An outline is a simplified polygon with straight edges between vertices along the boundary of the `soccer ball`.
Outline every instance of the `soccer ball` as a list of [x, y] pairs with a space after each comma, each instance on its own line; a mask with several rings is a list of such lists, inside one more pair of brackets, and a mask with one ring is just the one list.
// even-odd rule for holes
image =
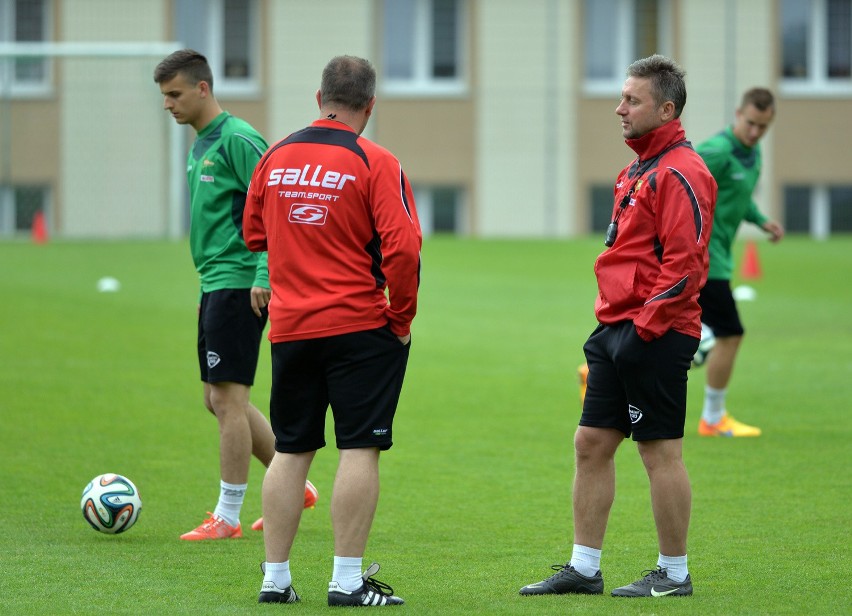
[[701, 330], [701, 337], [697, 351], [696, 351], [692, 361], [693, 366], [698, 367], [702, 366], [705, 362], [709, 353], [715, 345], [716, 339], [712, 329], [706, 325], [702, 323]]
[[81, 502], [81, 507], [83, 516], [95, 530], [110, 534], [116, 534], [124, 532], [135, 524], [142, 506], [142, 502], [138, 490], [131, 480], [120, 475], [114, 474], [105, 474], [94, 477], [83, 490]]

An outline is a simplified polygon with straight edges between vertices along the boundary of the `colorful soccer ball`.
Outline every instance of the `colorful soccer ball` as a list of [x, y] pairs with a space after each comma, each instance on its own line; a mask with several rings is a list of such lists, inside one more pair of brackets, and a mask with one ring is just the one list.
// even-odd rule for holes
[[111, 534], [116, 534], [124, 532], [135, 524], [142, 506], [142, 502], [137, 489], [133, 482], [127, 478], [116, 474], [104, 474], [93, 478], [83, 490], [81, 504], [83, 516], [96, 531]]
[[701, 330], [701, 337], [698, 348], [693, 358], [692, 363], [693, 366], [698, 367], [702, 366], [706, 361], [708, 355], [716, 343], [716, 338], [711, 328], [702, 323]]

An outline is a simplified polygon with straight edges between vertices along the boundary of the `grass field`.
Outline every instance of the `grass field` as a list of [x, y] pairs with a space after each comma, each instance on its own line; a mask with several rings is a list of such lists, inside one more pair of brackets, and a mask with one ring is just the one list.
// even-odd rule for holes
[[[852, 238], [821, 243], [790, 237], [778, 246], [759, 244], [763, 278], [752, 282], [758, 300], [740, 305], [748, 332], [727, 401], [733, 415], [762, 427], [765, 435], [755, 440], [700, 439], [695, 434], [703, 392], [703, 371], [691, 373], [685, 454], [695, 494], [688, 556], [696, 594], [688, 599], [620, 600], [607, 595], [612, 588], [631, 582], [656, 563], [657, 551], [644, 472], [632, 442], [619, 451], [617, 495], [602, 556], [606, 596], [519, 597], [518, 587], [549, 575], [549, 566], [570, 557], [572, 437], [580, 411], [575, 372], [582, 359], [581, 345], [593, 327], [594, 259], [602, 247], [598, 237], [575, 241], [490, 241], [431, 239], [424, 244], [422, 290], [407, 381], [395, 427], [395, 447], [382, 458], [382, 497], [366, 558], [383, 564], [378, 578], [391, 584], [408, 603], [395, 611], [413, 614], [844, 614], [852, 609], [849, 527], [852, 520], [852, 415], [848, 410], [852, 387]], [[130, 242], [0, 244], [0, 614], [161, 614], [324, 613], [332, 551], [327, 504], [337, 457], [332, 446], [319, 453], [310, 476], [320, 491], [318, 508], [305, 512], [292, 557], [294, 583], [304, 602], [290, 606], [257, 606], [263, 535], [247, 530], [243, 540], [197, 544], [178, 541], [178, 535], [199, 523], [218, 496], [218, 454], [215, 422], [202, 407], [194, 350], [197, 283], [185, 243]], [[138, 485], [145, 505], [137, 525], [122, 536], [105, 536], [91, 530], [78, 511], [81, 491], [91, 477], [104, 472], [124, 473]], [[246, 527], [260, 514], [262, 467], [254, 461], [242, 518]], [[253, 400], [264, 412], [268, 405], [269, 359], [265, 342]], [[96, 280], [116, 276], [123, 285], [118, 293], [97, 293]]]

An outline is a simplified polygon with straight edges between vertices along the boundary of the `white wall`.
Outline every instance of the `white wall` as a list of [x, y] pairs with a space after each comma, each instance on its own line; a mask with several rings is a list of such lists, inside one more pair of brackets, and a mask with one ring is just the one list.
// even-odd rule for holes
[[576, 178], [574, 121], [579, 67], [574, 58], [572, 27], [578, 17], [578, 4], [552, 0], [521, 2], [514, 0], [490, 0], [477, 4], [477, 48], [474, 54], [478, 90], [476, 94], [476, 178], [478, 201], [474, 232], [483, 236], [564, 236], [572, 231], [574, 205], [571, 199]]
[[[269, 45], [264, 57], [268, 63], [266, 89], [269, 108], [269, 128], [268, 140], [271, 144], [318, 119], [318, 110], [314, 94], [320, 85], [322, 70], [329, 60], [336, 55], [353, 55], [369, 59], [374, 62], [374, 35], [372, 3], [368, 0], [324, 0], [320, 3], [297, 0], [276, 0], [268, 4], [269, 17], [264, 31]], [[370, 137], [369, 126], [364, 136]], [[321, 18], [317, 16], [326, 14], [329, 18]]]
[[[152, 77], [158, 57], [124, 60], [88, 57], [65, 59], [57, 63], [58, 85], [61, 120], [57, 146], [61, 150], [58, 188], [60, 205], [59, 230], [66, 237], [107, 237], [164, 235], [168, 216], [168, 160], [162, 153], [168, 151], [168, 119], [162, 108], [159, 91]], [[58, 38], [65, 42], [117, 42], [148, 41], [163, 34], [163, 24], [168, 23], [167, 2], [156, 0], [77, 0], [57, 3], [61, 11], [57, 17], [62, 29]]]

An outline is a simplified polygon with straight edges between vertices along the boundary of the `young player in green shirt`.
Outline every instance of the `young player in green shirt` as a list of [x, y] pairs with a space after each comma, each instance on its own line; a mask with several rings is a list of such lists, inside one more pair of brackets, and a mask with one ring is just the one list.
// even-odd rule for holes
[[[164, 96], [164, 107], [180, 125], [191, 125], [198, 135], [186, 159], [190, 193], [190, 250], [202, 284], [198, 321], [198, 356], [206, 408], [218, 419], [220, 440], [220, 495], [216, 508], [200, 526], [180, 536], [185, 540], [203, 540], [242, 537], [240, 513], [246, 490], [250, 461], [253, 454], [267, 467], [274, 456], [274, 437], [269, 423], [249, 399], [255, 375], [261, 338], [268, 318], [267, 306], [271, 297], [266, 254], [249, 252], [242, 237], [242, 220], [248, 186], [254, 167], [269, 146], [262, 136], [248, 123], [222, 110], [213, 93], [213, 75], [206, 58], [196, 51], [185, 49], [172, 53], [155, 68], [154, 79]], [[316, 503], [316, 489], [307, 481], [305, 492], [305, 507]], [[262, 530], [262, 518], [252, 528]]]
[[752, 197], [760, 173], [762, 157], [759, 142], [768, 129], [775, 115], [774, 97], [770, 91], [762, 88], [754, 88], [746, 91], [736, 112], [735, 123], [696, 147], [718, 184], [718, 193], [709, 248], [710, 257], [708, 279], [699, 297], [702, 313], [702, 322], [713, 331], [717, 342], [707, 357], [704, 405], [698, 431], [701, 436], [754, 437], [762, 434], [759, 428], [741, 423], [726, 413], [725, 399], [735, 360], [744, 333], [731, 288], [733, 268], [732, 245], [741, 222], [746, 220], [770, 234], [771, 241], [776, 242], [783, 237], [784, 231], [780, 224], [769, 219], [759, 211]]

